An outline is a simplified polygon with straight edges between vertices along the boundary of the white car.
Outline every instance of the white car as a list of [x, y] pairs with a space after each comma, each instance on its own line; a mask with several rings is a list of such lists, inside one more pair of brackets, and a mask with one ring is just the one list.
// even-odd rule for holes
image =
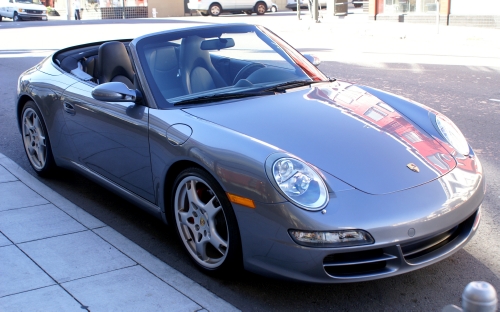
[[263, 15], [268, 9], [272, 8], [272, 2], [268, 0], [200, 0], [190, 0], [188, 4], [188, 8], [192, 10], [197, 10], [201, 15], [206, 16], [210, 15], [217, 16], [224, 12], [239, 13], [243, 12], [249, 15], [255, 13], [258, 15]]
[[0, 0], [0, 22], [4, 17], [9, 18], [14, 21], [27, 20], [40, 20], [47, 21], [47, 8], [38, 0]]

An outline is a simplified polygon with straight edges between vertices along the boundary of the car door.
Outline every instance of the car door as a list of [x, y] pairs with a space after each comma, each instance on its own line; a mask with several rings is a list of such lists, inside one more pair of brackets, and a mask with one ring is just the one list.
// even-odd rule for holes
[[13, 0], [9, 0], [6, 4], [6, 16], [10, 17], [11, 18], [13, 17], [14, 7], [14, 2]]
[[78, 156], [77, 162], [85, 167], [143, 198], [154, 203], [155, 199], [153, 188], [148, 135], [148, 124], [149, 110], [146, 106], [129, 102], [105, 102], [94, 99], [91, 95], [92, 90], [95, 85], [90, 83], [80, 82], [69, 87], [63, 95], [62, 102], [68, 133]]
[[221, 0], [216, 2], [220, 3], [224, 11], [225, 10], [233, 10], [237, 8], [237, 4], [239, 0]]
[[246, 9], [247, 10], [253, 8], [256, 2], [255, 0], [233, 0], [234, 4], [233, 4], [236, 9], [240, 9], [242, 10]]

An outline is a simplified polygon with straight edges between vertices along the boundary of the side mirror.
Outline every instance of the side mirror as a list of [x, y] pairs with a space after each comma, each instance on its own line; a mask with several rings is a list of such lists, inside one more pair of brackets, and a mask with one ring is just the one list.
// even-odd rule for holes
[[315, 55], [311, 54], [303, 54], [305, 58], [309, 60], [313, 65], [317, 67], [318, 66], [322, 63], [321, 62], [320, 58]]
[[120, 82], [109, 82], [96, 86], [92, 91], [92, 97], [97, 100], [109, 102], [136, 102], [142, 98], [141, 93], [137, 90], [132, 90], [127, 87], [124, 83]]

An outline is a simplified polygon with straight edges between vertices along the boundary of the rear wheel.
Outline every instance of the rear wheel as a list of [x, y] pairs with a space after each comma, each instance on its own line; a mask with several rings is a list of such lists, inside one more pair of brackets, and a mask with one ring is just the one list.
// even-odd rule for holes
[[256, 11], [257, 15], [261, 15], [265, 14], [266, 10], [267, 12], [267, 7], [265, 3], [261, 2], [260, 2], [258, 3], [257, 3], [255, 7], [255, 13]]
[[271, 8], [271, 12], [277, 12], [277, 10], [276, 6], [272, 6]]
[[221, 6], [217, 4], [212, 4], [209, 9], [211, 15], [214, 16], [219, 16], [222, 10]]
[[35, 170], [37, 174], [45, 176], [53, 173], [56, 166], [52, 154], [50, 142], [44, 120], [38, 108], [33, 101], [29, 101], [23, 106], [21, 124], [23, 140], [25, 151], [31, 166]]
[[207, 16], [210, 14], [202, 12], [201, 12], [199, 13], [203, 16]]
[[190, 256], [197, 266], [206, 272], [222, 274], [231, 272], [241, 267], [241, 246], [239, 232], [235, 216], [230, 203], [222, 189], [214, 178], [204, 171], [197, 168], [190, 168], [181, 172], [175, 181], [172, 196], [173, 201], [171, 210], [173, 214], [172, 219], [175, 223], [177, 233]]

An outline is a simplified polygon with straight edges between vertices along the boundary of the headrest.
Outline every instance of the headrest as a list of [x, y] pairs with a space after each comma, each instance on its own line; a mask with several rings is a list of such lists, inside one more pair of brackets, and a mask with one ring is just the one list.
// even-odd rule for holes
[[167, 71], [175, 69], [178, 69], [178, 66], [177, 55], [174, 47], [170, 46], [159, 48], [156, 51], [156, 55], [154, 59], [154, 69], [162, 71]]
[[117, 76], [123, 76], [132, 81], [134, 80], [134, 73], [130, 59], [125, 46], [122, 42], [113, 41], [102, 44], [99, 48], [97, 65], [99, 69], [99, 83], [104, 83], [112, 81], [113, 78]]

